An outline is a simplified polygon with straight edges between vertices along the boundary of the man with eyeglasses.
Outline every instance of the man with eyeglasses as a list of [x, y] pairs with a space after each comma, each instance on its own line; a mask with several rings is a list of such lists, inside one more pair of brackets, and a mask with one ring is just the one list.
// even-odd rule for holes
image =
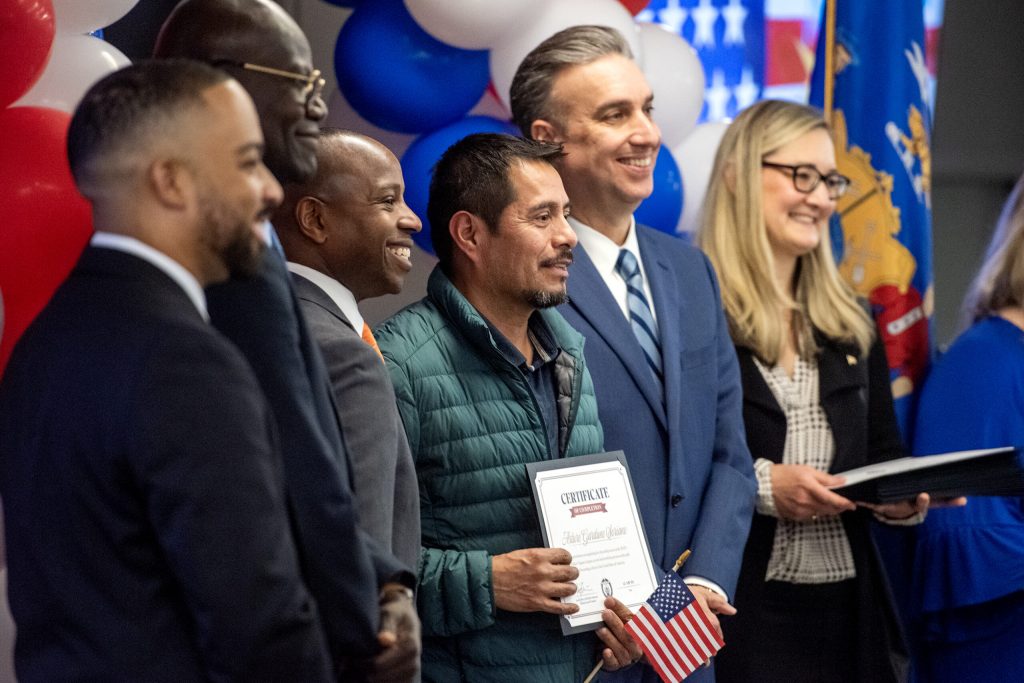
[[[267, 240], [277, 248], [267, 250], [257, 277], [248, 282], [234, 280], [207, 290], [211, 320], [247, 357], [271, 406], [281, 445], [285, 486], [305, 582], [317, 603], [331, 651], [343, 680], [373, 680], [373, 662], [399, 643], [398, 625], [416, 622], [412, 573], [358, 527], [351, 485], [350, 464], [332, 403], [331, 388], [322, 357], [303, 320], [273, 228], [267, 226]], [[243, 85], [255, 103], [265, 139], [265, 164], [281, 183], [304, 181], [316, 171], [319, 128], [328, 110], [320, 95], [324, 82], [312, 65], [310, 44], [294, 20], [272, 0], [184, 0], [175, 8], [161, 29], [153, 56], [191, 58], [221, 67]], [[413, 674], [389, 680], [409, 680]], [[416, 658], [415, 648], [404, 657]]]
[[[602, 26], [576, 26], [557, 33], [533, 50], [519, 66], [510, 89], [513, 118], [527, 138], [562, 144], [566, 155], [555, 162], [573, 207], [569, 220], [579, 240], [568, 288], [569, 302], [561, 308], [566, 320], [586, 337], [585, 357], [593, 375], [606, 450], [624, 450], [640, 499], [640, 507], [654, 560], [667, 572], [684, 549], [693, 550], [682, 577], [711, 616], [736, 612], [730, 604], [753, 512], [756, 482], [743, 428], [740, 378], [712, 267], [701, 253], [679, 239], [637, 224], [632, 214], [653, 189], [652, 173], [660, 145], [660, 132], [652, 117], [654, 94], [620, 33]], [[608, 680], [657, 680], [654, 670], [644, 665], [611, 675]], [[713, 680], [713, 672], [708, 668], [693, 674], [692, 680]]]

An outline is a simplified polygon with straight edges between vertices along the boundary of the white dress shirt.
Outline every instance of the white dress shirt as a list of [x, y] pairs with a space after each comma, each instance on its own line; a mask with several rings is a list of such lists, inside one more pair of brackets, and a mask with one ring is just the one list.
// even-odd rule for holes
[[323, 290], [342, 312], [356, 332], [361, 335], [364, 325], [364, 319], [358, 308], [357, 302], [352, 292], [338, 281], [328, 275], [303, 265], [288, 261], [287, 266], [288, 270], [309, 280]]
[[162, 271], [182, 288], [205, 321], [209, 322], [206, 298], [202, 288], [197, 279], [182, 265], [165, 254], [135, 238], [129, 236], [107, 232], [97, 231], [89, 241], [92, 246], [120, 251], [131, 254], [148, 262]]
[[621, 246], [603, 234], [570, 216], [568, 220], [576, 233], [579, 243], [584, 249], [619, 306], [625, 318], [629, 321], [629, 314], [626, 282], [615, 268], [621, 249], [629, 249], [637, 259], [643, 280], [644, 293], [650, 306], [652, 315], [657, 324], [657, 318], [649, 282], [641, 255], [635, 229], [635, 220], [632, 216], [626, 239]]

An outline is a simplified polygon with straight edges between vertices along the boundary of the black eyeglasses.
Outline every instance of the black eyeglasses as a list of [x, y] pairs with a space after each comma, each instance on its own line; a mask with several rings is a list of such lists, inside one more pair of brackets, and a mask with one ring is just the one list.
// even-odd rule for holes
[[305, 104], [307, 108], [317, 98], [321, 96], [326, 80], [322, 78], [320, 69], [314, 69], [308, 74], [302, 74], [246, 62], [219, 59], [212, 62], [212, 66], [233, 66], [258, 73], [294, 80], [305, 84], [301, 94], [305, 97]]
[[813, 166], [808, 164], [792, 165], [763, 161], [761, 166], [787, 172], [791, 175], [794, 187], [799, 192], [808, 194], [814, 191], [819, 184], [824, 180], [829, 198], [836, 201], [843, 196], [849, 188], [851, 182], [849, 178], [834, 171], [825, 176]]

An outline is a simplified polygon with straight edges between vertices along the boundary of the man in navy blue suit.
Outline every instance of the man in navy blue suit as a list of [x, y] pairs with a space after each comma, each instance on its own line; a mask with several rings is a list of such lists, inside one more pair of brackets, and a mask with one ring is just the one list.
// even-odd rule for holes
[[[412, 665], [404, 681], [416, 673], [417, 648], [397, 630], [407, 629], [417, 620], [410, 587], [416, 582], [406, 567], [357, 526], [357, 514], [352, 492], [351, 467], [334, 407], [330, 381], [320, 352], [309, 332], [293, 290], [283, 257], [277, 249], [268, 249], [257, 277], [247, 281], [233, 280], [208, 290], [212, 323], [239, 347], [252, 367], [271, 406], [280, 433], [286, 488], [305, 580], [320, 609], [328, 643], [346, 680], [362, 679], [382, 650], [409, 645], [398, 658], [388, 652], [388, 661], [402, 660]], [[243, 85], [255, 102], [266, 142], [266, 165], [281, 183], [307, 180], [316, 170], [319, 127], [328, 110], [320, 95], [324, 81], [313, 67], [309, 42], [293, 19], [272, 0], [185, 0], [176, 7], [161, 29], [154, 51], [156, 57], [188, 57], [224, 68]], [[277, 242], [268, 224], [268, 241]]]
[[16, 667], [20, 681], [87, 680], [332, 680], [332, 665], [312, 599], [303, 584], [290, 526], [273, 421], [254, 374], [238, 350], [209, 325], [203, 286], [256, 273], [264, 247], [257, 232], [281, 197], [281, 188], [261, 161], [263, 142], [252, 101], [240, 85], [220, 71], [190, 61], [134, 65], [100, 80], [85, 96], [70, 124], [67, 153], [78, 188], [92, 202], [95, 233], [71, 274], [17, 344], [0, 387], [0, 480], [6, 523], [10, 603], [17, 626]]
[[[611, 28], [580, 26], [562, 30], [534, 49], [519, 66], [511, 87], [512, 116], [526, 137], [561, 144], [566, 154], [557, 164], [572, 205], [571, 221], [579, 240], [564, 316], [586, 337], [585, 354], [594, 379], [606, 448], [624, 450], [634, 480], [653, 557], [667, 570], [685, 548], [694, 553], [682, 572], [701, 604], [717, 615], [735, 613], [728, 599], [735, 586], [752, 515], [756, 485], [743, 430], [738, 366], [721, 307], [716, 277], [706, 257], [683, 241], [636, 224], [632, 213], [653, 190], [652, 174], [661, 136], [652, 118], [653, 95], [624, 38]], [[655, 675], [651, 669], [637, 667], [618, 675], [637, 680]]]

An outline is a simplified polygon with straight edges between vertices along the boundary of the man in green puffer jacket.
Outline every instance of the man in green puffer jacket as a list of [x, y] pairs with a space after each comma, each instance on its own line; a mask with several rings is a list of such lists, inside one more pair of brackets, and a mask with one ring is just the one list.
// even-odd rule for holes
[[600, 657], [609, 671], [638, 660], [642, 652], [621, 627], [629, 609], [610, 597], [604, 626], [596, 632], [562, 637], [556, 615], [576, 612], [576, 605], [559, 600], [574, 594], [577, 574], [567, 550], [544, 548], [524, 464], [601, 452], [603, 439], [592, 382], [584, 362], [582, 339], [552, 307], [564, 302], [575, 235], [566, 220], [569, 202], [552, 160], [561, 154], [560, 148], [506, 135], [471, 135], [450, 148], [435, 167], [428, 208], [433, 244], [440, 262], [430, 277], [427, 297], [394, 316], [377, 330], [377, 339], [388, 365], [419, 478], [423, 543], [418, 568], [418, 606], [423, 626], [423, 679], [428, 682], [473, 682], [564, 683], [581, 681]]

